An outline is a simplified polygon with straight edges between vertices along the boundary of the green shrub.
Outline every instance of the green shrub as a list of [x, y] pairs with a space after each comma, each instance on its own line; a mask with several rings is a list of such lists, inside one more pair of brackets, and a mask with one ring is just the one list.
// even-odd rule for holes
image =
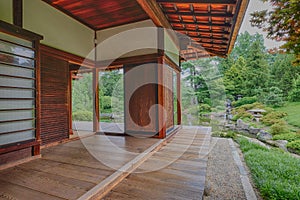
[[104, 96], [100, 97], [100, 104], [101, 110], [106, 109], [111, 109], [112, 99], [110, 96]]
[[276, 150], [271, 149], [269, 150], [257, 144], [250, 142], [244, 138], [238, 138], [237, 140], [244, 154], [245, 159], [248, 167], [250, 168], [251, 174], [256, 185], [260, 191], [260, 193], [264, 199], [300, 199], [300, 186], [299, 182], [300, 178], [300, 159], [293, 157], [286, 153]]
[[300, 140], [300, 134], [298, 133], [285, 133], [287, 134], [283, 134], [275, 135], [273, 138], [273, 140], [286, 140], [290, 142], [297, 140]]
[[287, 126], [286, 122], [281, 120], [281, 121], [278, 122], [274, 124], [270, 127], [270, 132], [272, 135], [276, 135], [281, 134], [288, 133], [289, 131], [287, 127]]
[[288, 115], [284, 112], [276, 111], [272, 111], [274, 112], [271, 112], [262, 117], [261, 120], [262, 123], [268, 126], [272, 125], [276, 123], [280, 123], [284, 120], [280, 120], [284, 117]]
[[255, 97], [245, 97], [241, 99], [234, 102], [233, 101], [233, 106], [236, 107], [237, 107], [247, 104], [251, 104], [257, 102], [257, 97], [253, 96]]
[[93, 119], [93, 112], [82, 110], [84, 111], [77, 111], [72, 113], [72, 116], [73, 120], [80, 121], [92, 121]]
[[239, 119], [247, 119], [252, 120], [253, 119], [253, 115], [246, 111], [241, 111], [243, 112], [238, 112], [237, 114], [233, 116], [232, 120], [235, 121]]
[[300, 154], [300, 139], [298, 140], [297, 140], [290, 142], [287, 144], [287, 148], [294, 150], [295, 153]]
[[199, 107], [200, 113], [207, 113], [211, 111], [211, 106], [207, 104], [201, 104]]

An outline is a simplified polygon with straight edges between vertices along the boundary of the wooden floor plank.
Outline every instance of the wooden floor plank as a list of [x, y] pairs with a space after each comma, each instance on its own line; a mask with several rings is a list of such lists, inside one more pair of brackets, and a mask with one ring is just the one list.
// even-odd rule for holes
[[52, 196], [41, 192], [17, 185], [13, 184], [10, 183], [5, 181], [1, 181], [0, 184], [0, 199], [2, 199], [9, 200], [7, 199], [14, 200], [23, 200], [21, 199], [28, 200], [61, 200], [63, 199], [55, 196]]

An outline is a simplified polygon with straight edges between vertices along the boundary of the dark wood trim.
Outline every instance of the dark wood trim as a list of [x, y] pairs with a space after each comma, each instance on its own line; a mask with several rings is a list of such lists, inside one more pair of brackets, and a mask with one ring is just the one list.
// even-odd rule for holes
[[3, 111], [1, 112], [6, 111], [19, 111], [32, 110], [32, 111], [37, 109], [33, 108], [22, 108], [20, 109], [0, 109], [0, 111]]
[[30, 31], [24, 29], [18, 26], [10, 24], [1, 20], [0, 21], [0, 31], [4, 32], [8, 34], [16, 36], [30, 41], [37, 40], [42, 40], [43, 38], [43, 36], [37, 34]]
[[208, 23], [192, 22], [186, 22], [174, 21], [170, 21], [169, 20], [170, 24], [174, 24], [187, 25], [193, 25], [208, 26], [223, 27], [227, 27], [229, 28], [233, 25], [229, 23], [216, 24], [212, 23]]
[[171, 15], [189, 16], [191, 16], [208, 17], [206, 16], [211, 17], [209, 16], [214, 17], [220, 17], [224, 18], [224, 17], [228, 18], [232, 18], [233, 16], [233, 14], [229, 13], [211, 13], [207, 12], [203, 13], [187, 12], [181, 12], [171, 11], [168, 11], [164, 12], [164, 14]]
[[69, 71], [69, 75], [68, 80], [69, 81], [68, 85], [69, 83], [68, 88], [68, 94], [67, 97], [68, 95], [67, 103], [68, 101], [69, 117], [68, 116], [69, 123], [69, 135], [73, 135], [72, 119], [72, 71]]
[[3, 123], [17, 122], [24, 121], [31, 121], [36, 119], [34, 118], [25, 118], [27, 119], [22, 119], [10, 120], [0, 121], [0, 124]]
[[159, 6], [155, 0], [136, 0], [137, 2], [147, 14], [154, 23], [156, 26], [166, 28], [168, 29], [172, 29], [172, 27], [166, 18], [164, 14]]
[[36, 50], [36, 58], [37, 58], [35, 62], [36, 66], [35, 65], [36, 84], [36, 105], [35, 103], [36, 110], [35, 114], [36, 120], [36, 140], [38, 143], [38, 145], [35, 145], [33, 153], [33, 155], [40, 155], [35, 153], [40, 153], [41, 134], [41, 62], [40, 55], [41, 57], [40, 50], [40, 43], [41, 42], [37, 41], [33, 43]]
[[220, 31], [204, 30], [197, 30], [197, 31], [194, 29], [178, 28], [174, 28], [174, 31], [181, 32], [187, 32], [199, 34], [201, 35], [203, 33], [219, 34], [226, 35], [228, 35], [231, 34], [227, 31]]
[[41, 44], [40, 47], [41, 52], [46, 55], [62, 60], [75, 64], [89, 68], [94, 68], [95, 66], [95, 64], [93, 60], [86, 59], [80, 56], [75, 55], [58, 49], [45, 45]]
[[129, 57], [121, 58], [114, 60], [98, 61], [96, 65], [96, 67], [102, 70], [103, 69], [109, 68], [109, 66], [115, 66], [136, 64], [153, 62], [157, 62], [157, 58], [161, 56], [157, 53], [152, 53], [154, 54], [141, 55]]
[[36, 128], [29, 128], [31, 129], [26, 129], [14, 131], [0, 133], [0, 135], [2, 135], [14, 133], [24, 132], [27, 131], [36, 130]]
[[13, 24], [17, 26], [22, 27], [23, 25], [23, 0], [13, 0]]
[[26, 148], [40, 145], [40, 142], [39, 141], [35, 141], [35, 139], [33, 139], [31, 140], [25, 141], [13, 143], [12, 144], [4, 145], [0, 146], [0, 155], [6, 153], [22, 149]]
[[98, 132], [100, 127], [99, 126], [100, 113], [99, 110], [99, 69], [93, 69], [93, 102], [93, 130], [94, 132]]
[[[164, 78], [163, 69], [163, 59], [161, 56], [157, 61], [160, 66], [158, 66], [158, 89], [157, 93], [158, 99], [158, 105], [159, 105], [164, 107], [164, 93], [163, 76]], [[166, 137], [166, 125], [164, 122], [164, 118], [165, 118], [164, 114], [165, 113], [160, 110], [158, 110], [158, 117], [159, 131], [158, 138], [160, 138], [162, 139]]]
[[157, 3], [175, 3], [173, 4], [180, 3], [189, 4], [193, 3], [198, 4], [221, 4], [230, 5], [234, 5], [236, 4], [236, 0], [200, 0], [202, 1], [196, 0], [184, 0], [186, 1], [178, 0], [156, 0]]
[[176, 84], [177, 88], [176, 86], [177, 92], [177, 125], [181, 125], [181, 119], [182, 117], [181, 114], [182, 116], [181, 111], [181, 74], [182, 73], [178, 72], [176, 74], [176, 82], [177, 86]]
[[[175, 70], [175, 72], [181, 72], [181, 68], [167, 55], [165, 54], [164, 58], [164, 62], [171, 67], [171, 68]], [[179, 60], [179, 56], [178, 54], [178, 58]]]

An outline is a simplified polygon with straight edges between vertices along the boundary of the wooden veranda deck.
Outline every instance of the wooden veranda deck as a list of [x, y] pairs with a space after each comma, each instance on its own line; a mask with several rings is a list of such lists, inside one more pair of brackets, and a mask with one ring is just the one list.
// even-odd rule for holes
[[[142, 138], [98, 135], [94, 135], [75, 141], [47, 148], [42, 151], [42, 158], [0, 171], [0, 199], [76, 199], [100, 198], [111, 199], [166, 199], [170, 197], [177, 199], [185, 199], [188, 197], [202, 197], [204, 187], [207, 156], [210, 140], [210, 128], [204, 128], [195, 127], [191, 128], [183, 128], [171, 139], [160, 140], [151, 138]], [[123, 180], [128, 174], [130, 175]]]

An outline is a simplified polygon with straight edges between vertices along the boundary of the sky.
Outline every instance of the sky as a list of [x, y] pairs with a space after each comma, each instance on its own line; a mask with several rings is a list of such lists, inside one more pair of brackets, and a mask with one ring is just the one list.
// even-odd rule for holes
[[248, 0], [250, 1], [248, 7], [243, 21], [241, 27], [239, 31], [239, 33], [243, 33], [243, 32], [247, 31], [251, 34], [255, 34], [256, 32], [260, 34], [263, 34], [265, 39], [265, 45], [268, 49], [271, 48], [278, 47], [283, 44], [279, 42], [277, 42], [274, 40], [267, 39], [266, 36], [267, 34], [260, 29], [251, 26], [250, 21], [251, 16], [250, 15], [252, 12], [261, 10], [270, 9], [271, 9], [271, 6], [267, 3], [263, 3], [262, 1], [258, 0]]

